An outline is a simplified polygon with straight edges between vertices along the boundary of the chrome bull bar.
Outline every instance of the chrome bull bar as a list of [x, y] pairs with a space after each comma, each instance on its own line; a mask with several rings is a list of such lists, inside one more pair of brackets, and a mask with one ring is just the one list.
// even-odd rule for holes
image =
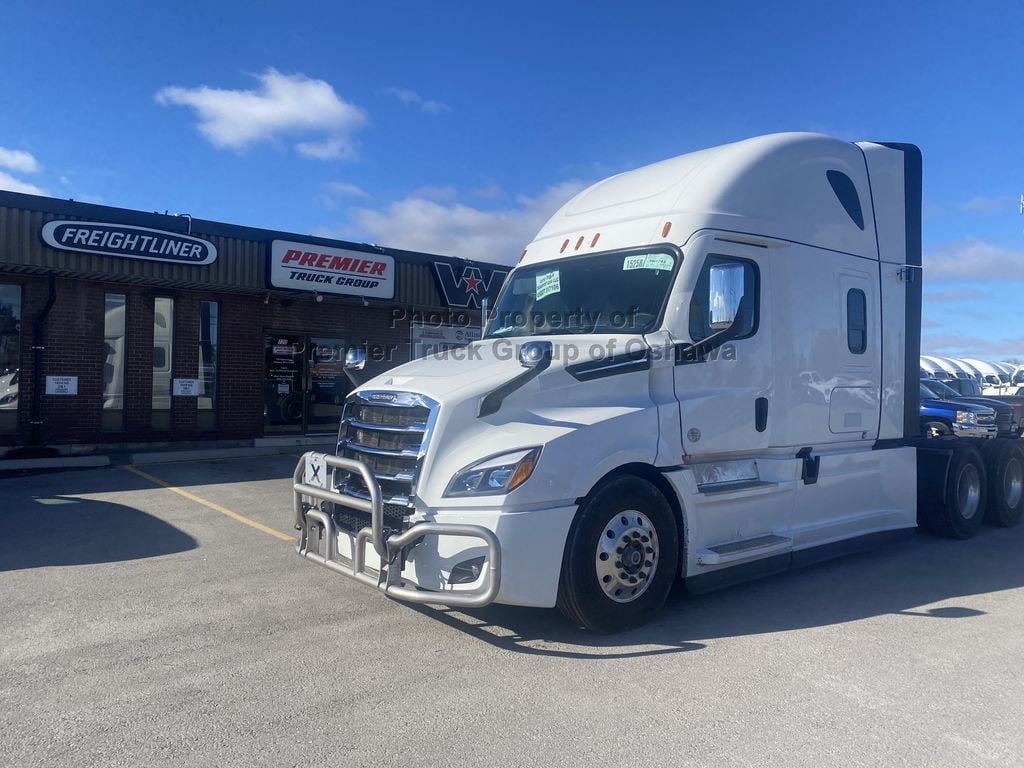
[[[360, 461], [330, 455], [307, 452], [300, 458], [293, 475], [295, 524], [299, 531], [296, 549], [300, 555], [329, 569], [379, 589], [389, 596], [400, 600], [468, 608], [481, 607], [492, 603], [499, 592], [501, 555], [498, 539], [492, 531], [481, 526], [465, 524], [420, 522], [400, 533], [385, 537], [381, 492], [378, 482], [368, 467]], [[487, 548], [487, 566], [480, 585], [471, 589], [438, 591], [407, 586], [401, 572], [405, 549], [424, 536], [450, 536], [482, 539]], [[307, 507], [303, 500], [304, 495], [370, 514], [371, 524], [356, 533], [351, 563], [340, 557], [337, 548], [338, 530], [331, 516], [319, 509]], [[360, 474], [370, 496], [369, 500], [343, 494], [304, 482], [307, 459], [314, 454], [322, 460], [325, 466]], [[323, 528], [324, 555], [309, 548], [311, 523]], [[376, 575], [369, 573], [365, 561], [365, 545], [368, 541], [382, 561]]]

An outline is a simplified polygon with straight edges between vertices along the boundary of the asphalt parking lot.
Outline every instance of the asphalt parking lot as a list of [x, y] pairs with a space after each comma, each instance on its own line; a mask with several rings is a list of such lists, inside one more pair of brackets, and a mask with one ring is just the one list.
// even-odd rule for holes
[[674, 595], [659, 622], [624, 635], [604, 637], [573, 630], [556, 612], [498, 607], [467, 613], [401, 605], [297, 557], [291, 544], [290, 481], [294, 456], [56, 472], [0, 480], [0, 766], [282, 765], [387, 766], [563, 765], [838, 766], [1008, 766], [1024, 764], [1024, 674], [1024, 527], [1005, 532], [989, 528], [968, 543], [939, 540], [921, 534], [904, 543], [707, 596]]

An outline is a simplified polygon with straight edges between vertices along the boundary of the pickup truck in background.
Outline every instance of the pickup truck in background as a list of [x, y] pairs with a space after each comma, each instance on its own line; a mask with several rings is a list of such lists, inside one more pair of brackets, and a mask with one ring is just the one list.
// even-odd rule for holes
[[[1024, 404], [1004, 402], [992, 398], [963, 394], [951, 385], [934, 379], [921, 378], [922, 397], [926, 388], [931, 394], [929, 401], [938, 400], [950, 406], [965, 405], [969, 404], [994, 410], [994, 432], [998, 437], [1017, 438], [1021, 433], [1021, 415], [1024, 410]], [[964, 389], [977, 388], [977, 383], [967, 380], [959, 380]], [[922, 413], [925, 408], [922, 403]]]
[[921, 404], [920, 408], [922, 433], [927, 437], [934, 438], [950, 436], [976, 438], [992, 438], [997, 436], [996, 416], [994, 408], [960, 400], [959, 397], [941, 397], [933, 387], [942, 382], [921, 380], [920, 389]]
[[[968, 402], [976, 402], [980, 404], [993, 406], [998, 403], [1010, 406], [1013, 411], [1012, 420], [1016, 422], [1017, 434], [1008, 436], [1018, 437], [1024, 429], [1024, 397], [1021, 393], [996, 395], [982, 395], [981, 387], [976, 382], [966, 379], [956, 379], [948, 381], [940, 381], [939, 383], [944, 385], [959, 395], [966, 398]], [[1000, 414], [997, 409], [997, 422]]]

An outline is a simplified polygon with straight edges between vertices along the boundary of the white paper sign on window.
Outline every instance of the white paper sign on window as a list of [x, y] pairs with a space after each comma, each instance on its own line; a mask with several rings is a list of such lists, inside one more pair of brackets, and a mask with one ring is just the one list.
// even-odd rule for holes
[[536, 278], [536, 300], [541, 300], [549, 295], [560, 292], [560, 274], [558, 270], [544, 273], [539, 273]]
[[78, 376], [46, 376], [46, 394], [51, 395], [78, 395]]

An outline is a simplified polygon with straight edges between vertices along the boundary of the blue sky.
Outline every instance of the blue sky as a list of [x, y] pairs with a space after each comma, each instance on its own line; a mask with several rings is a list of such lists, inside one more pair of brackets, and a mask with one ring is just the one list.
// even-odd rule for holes
[[925, 349], [995, 358], [1024, 356], [1018, 297], [1024, 284], [1024, 218], [1019, 215], [1024, 146], [1020, 139], [1023, 5], [865, 2], [853, 6], [822, 3], [682, 2], [349, 3], [195, 2], [44, 5], [8, 0], [0, 33], [0, 186], [145, 210], [185, 211], [199, 217], [510, 262], [552, 211], [581, 186], [609, 174], [714, 144], [779, 130], [820, 130], [843, 138], [915, 142], [925, 156]]

